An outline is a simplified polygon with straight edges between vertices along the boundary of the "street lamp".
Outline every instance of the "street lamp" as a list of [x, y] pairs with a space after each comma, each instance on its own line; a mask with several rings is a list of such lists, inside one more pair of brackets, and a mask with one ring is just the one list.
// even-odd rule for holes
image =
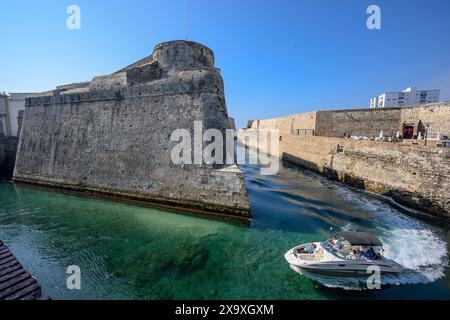
[[425, 123], [425, 129], [426, 127], [425, 132], [425, 146], [427, 146], [427, 142], [428, 132], [430, 125], [428, 122], [426, 125]]

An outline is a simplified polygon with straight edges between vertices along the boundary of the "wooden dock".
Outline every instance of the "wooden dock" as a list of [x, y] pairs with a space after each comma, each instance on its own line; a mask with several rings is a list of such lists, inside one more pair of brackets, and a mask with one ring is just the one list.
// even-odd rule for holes
[[25, 270], [18, 260], [14, 256], [8, 248], [0, 240], [0, 300], [42, 300], [41, 286], [37, 282], [35, 278]]

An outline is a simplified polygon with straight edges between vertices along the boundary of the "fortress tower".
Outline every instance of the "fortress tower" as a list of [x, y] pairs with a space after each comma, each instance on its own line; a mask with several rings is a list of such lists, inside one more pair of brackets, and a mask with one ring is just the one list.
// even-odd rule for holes
[[176, 143], [169, 140], [175, 129], [186, 129], [193, 133], [194, 121], [202, 121], [203, 129], [214, 128], [223, 131], [231, 127], [233, 122], [228, 117], [224, 94], [224, 86], [220, 71], [214, 67], [214, 54], [210, 49], [198, 43], [185, 41], [173, 41], [156, 45], [153, 54], [110, 75], [97, 77], [89, 82], [60, 86], [53, 90], [27, 99], [13, 180], [17, 182], [33, 184], [142, 201], [180, 209], [249, 217], [249, 204], [243, 175], [237, 166], [177, 165], [171, 162], [171, 150]]

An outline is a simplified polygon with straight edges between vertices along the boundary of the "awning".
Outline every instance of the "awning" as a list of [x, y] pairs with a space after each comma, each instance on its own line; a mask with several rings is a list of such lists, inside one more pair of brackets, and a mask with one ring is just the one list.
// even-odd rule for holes
[[382, 246], [382, 244], [380, 240], [376, 237], [368, 233], [360, 232], [340, 232], [336, 235], [347, 241], [352, 245], [371, 246]]

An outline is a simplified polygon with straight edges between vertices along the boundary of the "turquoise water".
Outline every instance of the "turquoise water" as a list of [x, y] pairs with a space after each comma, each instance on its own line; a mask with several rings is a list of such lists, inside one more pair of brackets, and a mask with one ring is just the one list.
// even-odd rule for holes
[[[388, 203], [387, 199], [343, 186], [283, 163], [277, 176], [259, 176], [259, 166], [243, 166], [248, 186], [253, 218], [250, 226], [173, 213], [161, 210], [13, 185], [6, 181], [0, 182], [0, 237], [12, 250], [23, 264], [41, 282], [45, 294], [55, 299], [361, 299], [373, 298], [382, 299], [450, 299], [450, 276], [447, 259], [450, 226]], [[337, 229], [369, 231], [380, 236], [386, 248], [386, 254], [416, 272], [390, 280], [391, 284], [378, 291], [359, 290], [347, 284], [308, 279], [294, 273], [284, 261], [283, 254], [292, 247], [305, 242], [321, 240], [331, 235], [330, 227]], [[70, 265], [79, 265], [82, 273], [82, 290], [69, 291], [66, 287], [66, 268]]]

